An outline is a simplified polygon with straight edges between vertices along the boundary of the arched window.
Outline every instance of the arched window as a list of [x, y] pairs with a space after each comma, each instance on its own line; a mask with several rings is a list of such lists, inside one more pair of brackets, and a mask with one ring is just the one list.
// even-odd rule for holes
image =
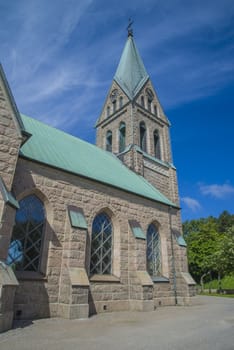
[[106, 150], [110, 152], [112, 152], [112, 133], [109, 129], [109, 131], [107, 131], [106, 138]]
[[12, 239], [9, 248], [7, 260], [7, 264], [11, 265], [15, 265], [16, 270], [23, 271], [39, 271], [43, 238], [43, 230], [45, 223], [45, 212], [44, 207], [41, 201], [34, 195], [30, 195], [21, 200], [19, 203], [20, 208], [17, 210], [16, 215], [15, 224], [12, 235]]
[[141, 122], [140, 125], [140, 147], [145, 153], [146, 151], [146, 127], [144, 122]]
[[111, 274], [112, 270], [112, 224], [110, 219], [106, 213], [102, 212], [95, 217], [93, 222], [92, 229], [91, 250], [90, 273], [93, 274]]
[[154, 113], [157, 118], [158, 116], [158, 110], [157, 105], [154, 105]]
[[161, 276], [162, 272], [161, 263], [161, 247], [160, 236], [157, 228], [154, 224], [150, 224], [147, 231], [147, 270], [150, 276], [154, 277]]
[[161, 159], [160, 143], [160, 139], [158, 130], [155, 130], [154, 133], [153, 138], [154, 136], [154, 153], [155, 157]]
[[110, 108], [111, 107], [107, 106], [107, 109], [106, 112], [108, 118], [110, 115]]
[[121, 122], [119, 128], [119, 153], [123, 152], [125, 150], [126, 138], [126, 126], [124, 122]]
[[122, 108], [123, 104], [123, 98], [124, 97], [120, 96], [119, 101], [119, 108]]
[[145, 107], [145, 105], [144, 96], [142, 94], [141, 99], [141, 106], [144, 107]]

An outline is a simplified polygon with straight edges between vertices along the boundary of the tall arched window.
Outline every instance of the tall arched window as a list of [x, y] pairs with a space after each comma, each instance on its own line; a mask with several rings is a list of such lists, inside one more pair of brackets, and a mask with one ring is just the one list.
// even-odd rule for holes
[[141, 99], [141, 106], [144, 107], [145, 107], [145, 105], [144, 96], [142, 94]]
[[102, 212], [95, 217], [93, 222], [92, 229], [91, 249], [90, 272], [92, 274], [111, 274], [112, 270], [112, 224], [110, 219], [106, 213]]
[[120, 153], [124, 151], [125, 150], [126, 138], [126, 126], [124, 122], [121, 122], [119, 128], [119, 151]]
[[107, 131], [106, 138], [106, 150], [110, 152], [112, 152], [112, 133], [109, 129], [109, 131]]
[[147, 270], [150, 276], [153, 277], [161, 276], [162, 272], [161, 263], [161, 247], [160, 236], [157, 228], [154, 224], [150, 224], [147, 231]]
[[155, 130], [154, 133], [153, 137], [154, 139], [154, 154], [156, 158], [161, 159], [160, 143], [160, 139], [158, 130]]
[[147, 149], [146, 144], [146, 127], [144, 122], [141, 122], [140, 125], [139, 129], [140, 133], [140, 147], [145, 153]]
[[123, 96], [120, 96], [119, 101], [119, 108], [122, 108], [123, 104]]
[[10, 244], [8, 253], [7, 262], [10, 265], [14, 264], [16, 269], [20, 271], [38, 271], [39, 273], [43, 236], [43, 230], [45, 222], [45, 212], [44, 207], [41, 201], [34, 195], [30, 195], [21, 200], [19, 203], [20, 208], [17, 210], [16, 215], [15, 224], [12, 235], [12, 239]]
[[157, 118], [158, 116], [158, 110], [157, 105], [154, 105], [154, 113]]

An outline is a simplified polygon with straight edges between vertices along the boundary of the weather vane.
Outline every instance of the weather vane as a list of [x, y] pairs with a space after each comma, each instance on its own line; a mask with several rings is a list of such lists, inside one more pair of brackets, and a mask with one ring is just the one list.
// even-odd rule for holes
[[129, 23], [127, 27], [128, 34], [128, 38], [130, 36], [133, 36], [133, 32], [132, 25], [134, 22], [130, 17], [129, 19]]

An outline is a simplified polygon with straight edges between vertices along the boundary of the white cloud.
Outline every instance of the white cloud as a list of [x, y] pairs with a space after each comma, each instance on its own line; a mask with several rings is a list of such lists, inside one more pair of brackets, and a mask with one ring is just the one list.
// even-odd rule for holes
[[197, 200], [190, 197], [182, 197], [181, 200], [186, 206], [194, 212], [195, 212], [201, 209], [201, 205], [200, 204]]
[[222, 199], [226, 198], [232, 195], [234, 195], [234, 186], [227, 184], [217, 185], [219, 184], [206, 185], [200, 184], [200, 190], [203, 195], [209, 195], [215, 198]]
[[[50, 120], [50, 112], [57, 112], [51, 116], [62, 129], [68, 120], [72, 124], [80, 121], [81, 114], [84, 119], [92, 118], [91, 125], [97, 118], [118, 62], [124, 43], [128, 17], [132, 15], [135, 22], [133, 27], [137, 45], [163, 105], [168, 108], [212, 94], [233, 80], [234, 63], [233, 59], [232, 29], [222, 30], [229, 24], [234, 4], [232, 0], [194, 1], [176, 0], [172, 2], [145, 0], [143, 6], [141, 0], [113, 1], [101, 0], [97, 1], [87, 0], [59, 0], [55, 2], [22, 0], [18, 2], [5, 2], [2, 10], [0, 3], [1, 20], [0, 27], [0, 45], [1, 59], [18, 106], [21, 111], [37, 118]], [[68, 91], [76, 99], [72, 101], [65, 95]], [[64, 110], [67, 117], [59, 118]], [[78, 109], [72, 114], [74, 104]]]

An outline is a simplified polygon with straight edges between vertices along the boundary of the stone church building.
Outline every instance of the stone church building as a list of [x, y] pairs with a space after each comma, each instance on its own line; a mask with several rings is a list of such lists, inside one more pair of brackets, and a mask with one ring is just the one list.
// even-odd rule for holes
[[0, 65], [0, 330], [10, 329], [13, 319], [29, 319], [45, 317], [84, 318], [94, 313], [127, 310], [151, 311], [162, 305], [188, 304], [194, 292], [194, 282], [188, 272], [185, 240], [183, 241], [176, 170], [172, 160], [169, 131], [170, 123], [164, 113], [152, 83], [137, 49], [130, 29], [122, 55], [101, 113], [96, 123], [96, 146], [19, 113], [2, 67]]

